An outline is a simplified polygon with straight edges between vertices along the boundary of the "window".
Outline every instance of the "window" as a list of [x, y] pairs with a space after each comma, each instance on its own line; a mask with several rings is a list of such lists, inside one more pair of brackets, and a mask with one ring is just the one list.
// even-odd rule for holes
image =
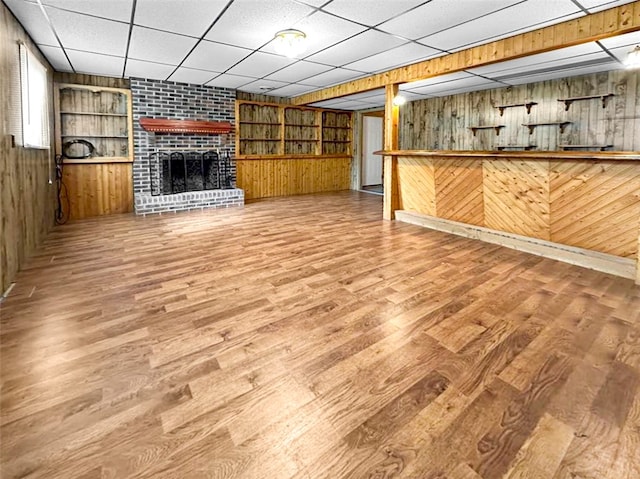
[[47, 69], [25, 45], [20, 44], [20, 72], [22, 115], [22, 143], [25, 148], [49, 148], [50, 142], [48, 98]]

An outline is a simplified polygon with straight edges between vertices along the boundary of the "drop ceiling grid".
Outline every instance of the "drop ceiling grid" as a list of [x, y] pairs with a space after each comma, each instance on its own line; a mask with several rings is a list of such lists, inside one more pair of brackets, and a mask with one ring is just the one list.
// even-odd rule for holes
[[[358, 0], [274, 0], [257, 2], [253, 0], [188, 0], [188, 9], [183, 2], [158, 2], [154, 0], [114, 0], [107, 2], [88, 2], [84, 0], [40, 0], [60, 41], [56, 37], [36, 0], [3, 0], [29, 32], [56, 69], [114, 76], [133, 76], [237, 88], [286, 96], [297, 95], [392, 68], [448, 53], [453, 50], [559, 21], [627, 3], [633, 0], [458, 0], [380, 0], [373, 2]], [[290, 60], [273, 53], [271, 41], [276, 30], [291, 27], [300, 28], [308, 34], [309, 47], [301, 59]], [[534, 70], [532, 78], [538, 79], [542, 68], [553, 67], [554, 63], [533, 61], [529, 64], [525, 61], [520, 65], [508, 65], [498, 71], [473, 70], [467, 83], [459, 83], [463, 89], [489, 85], [501, 75], [521, 73], [525, 78], [529, 68]], [[632, 36], [628, 40], [591, 45], [599, 52], [606, 52], [614, 68], [625, 47], [639, 40]], [[441, 90], [427, 81], [422, 88], [408, 86], [414, 95], [439, 94]], [[367, 97], [343, 99], [355, 107]], [[604, 68], [601, 64], [577, 66], [575, 70]], [[577, 55], [554, 57], [555, 64]], [[380, 95], [367, 99], [380, 101]], [[67, 56], [74, 67], [66, 65]]]

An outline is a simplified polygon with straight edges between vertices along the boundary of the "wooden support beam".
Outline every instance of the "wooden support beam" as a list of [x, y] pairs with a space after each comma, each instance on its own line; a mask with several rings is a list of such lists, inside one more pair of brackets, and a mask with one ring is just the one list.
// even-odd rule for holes
[[388, 85], [415, 81], [472, 68], [582, 44], [640, 30], [640, 0], [581, 17], [467, 49], [440, 57], [416, 63], [298, 96], [292, 99], [293, 104], [302, 105], [384, 87]]
[[[399, 90], [399, 84], [387, 85], [385, 91], [384, 135], [384, 148], [388, 151], [397, 149], [399, 144], [399, 107], [394, 105], [393, 101]], [[384, 185], [383, 218], [389, 220], [395, 219], [395, 211], [399, 206], [397, 178], [397, 156], [384, 156]]]

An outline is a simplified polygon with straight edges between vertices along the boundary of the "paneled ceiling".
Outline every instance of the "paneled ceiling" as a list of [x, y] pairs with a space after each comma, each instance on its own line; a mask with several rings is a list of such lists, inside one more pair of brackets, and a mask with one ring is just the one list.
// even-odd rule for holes
[[[631, 0], [123, 0], [3, 0], [38, 45], [56, 70], [119, 77], [138, 77], [233, 88], [248, 92], [291, 97], [400, 66], [435, 57], [627, 3]], [[640, 32], [403, 85], [403, 94], [411, 100], [622, 68], [623, 56], [640, 41]], [[306, 51], [295, 60], [275, 54], [272, 41], [275, 32], [287, 28], [295, 28], [307, 33]], [[357, 110], [378, 107], [383, 104], [383, 91], [373, 91], [317, 103], [322, 106]]]

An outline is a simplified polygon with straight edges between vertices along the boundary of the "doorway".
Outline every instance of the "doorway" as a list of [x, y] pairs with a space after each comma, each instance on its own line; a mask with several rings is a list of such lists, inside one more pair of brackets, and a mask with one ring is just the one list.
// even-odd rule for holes
[[363, 114], [362, 121], [362, 165], [361, 190], [379, 194], [383, 194], [383, 169], [382, 165], [383, 157], [372, 153], [383, 149], [383, 121], [384, 111], [372, 112]]

